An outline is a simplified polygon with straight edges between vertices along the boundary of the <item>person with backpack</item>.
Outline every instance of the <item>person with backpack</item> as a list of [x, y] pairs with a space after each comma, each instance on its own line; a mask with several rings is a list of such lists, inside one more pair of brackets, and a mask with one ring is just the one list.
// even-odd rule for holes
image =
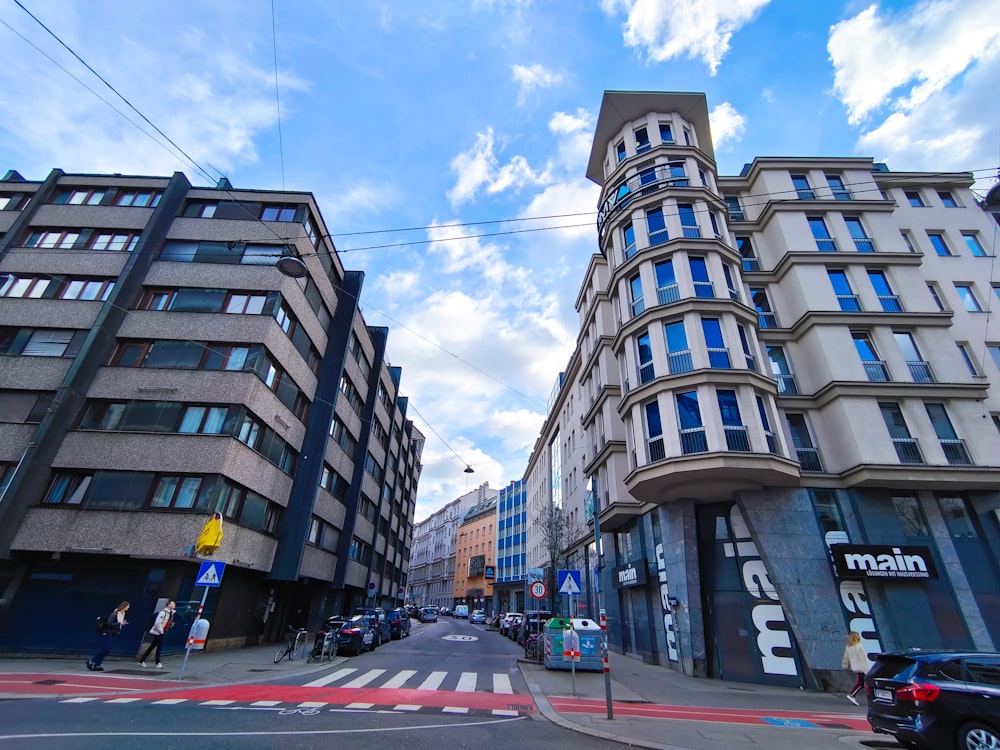
[[176, 606], [175, 601], [168, 601], [167, 605], [156, 615], [151, 626], [148, 631], [151, 637], [151, 642], [140, 658], [138, 663], [139, 667], [146, 667], [146, 660], [155, 647], [155, 668], [162, 668], [161, 655], [163, 637], [172, 624], [173, 617]]
[[105, 618], [98, 618], [97, 628], [99, 643], [98, 652], [85, 664], [90, 671], [103, 671], [102, 662], [112, 648], [112, 638], [118, 636], [124, 626], [128, 624], [125, 615], [130, 606], [129, 601], [124, 601]]

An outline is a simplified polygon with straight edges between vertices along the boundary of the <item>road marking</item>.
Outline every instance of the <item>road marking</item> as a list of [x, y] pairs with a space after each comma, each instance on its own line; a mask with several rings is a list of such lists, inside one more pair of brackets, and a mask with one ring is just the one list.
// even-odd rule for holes
[[352, 703], [346, 705], [345, 708], [350, 709], [367, 709], [371, 708], [376, 704], [370, 703]]
[[321, 687], [325, 686], [357, 671], [357, 668], [343, 668], [315, 680], [305, 684], [304, 687]]
[[117, 704], [120, 703], [132, 703], [141, 700], [141, 698], [135, 697], [122, 697], [120, 698], [116, 698], [108, 699], [104, 702], [109, 703]]
[[435, 671], [417, 688], [420, 690], [437, 690], [447, 675], [447, 672], [439, 671]]
[[153, 705], [174, 705], [182, 703], [187, 702], [187, 698], [167, 698], [169, 699], [164, 699], [153, 701]]
[[235, 700], [227, 699], [218, 699], [214, 700], [210, 700], [201, 702], [200, 705], [207, 706], [225, 706], [230, 705], [236, 702]]
[[473, 672], [463, 672], [460, 678], [457, 686], [455, 690], [457, 692], [476, 692], [477, 673]]
[[328, 702], [306, 701], [298, 704], [297, 707], [300, 708], [321, 708], [327, 706]]
[[401, 688], [405, 683], [408, 680], [418, 672], [415, 670], [402, 670], [382, 686], [384, 688]]
[[98, 700], [100, 696], [87, 696], [85, 697], [78, 697], [67, 699], [59, 701], [62, 703], [82, 703], [94, 701]]
[[496, 716], [509, 717], [515, 717], [520, 715], [517, 711], [498, 709], [492, 710], [492, 715]]
[[493, 692], [503, 694], [513, 694], [513, 688], [509, 676], [506, 674], [495, 673], [493, 676]]
[[273, 707], [278, 705], [283, 701], [271, 700], [260, 700], [249, 704], [250, 706], [255, 707]]
[[366, 686], [369, 683], [386, 672], [386, 669], [372, 669], [348, 683], [345, 684], [341, 687], [348, 688], [358, 688]]
[[400, 711], [418, 711], [423, 707], [419, 705], [409, 704], [400, 704], [395, 706], [394, 706], [393, 710]]
[[444, 707], [442, 710], [443, 713], [448, 713], [467, 714], [469, 711], [469, 709], [464, 707]]

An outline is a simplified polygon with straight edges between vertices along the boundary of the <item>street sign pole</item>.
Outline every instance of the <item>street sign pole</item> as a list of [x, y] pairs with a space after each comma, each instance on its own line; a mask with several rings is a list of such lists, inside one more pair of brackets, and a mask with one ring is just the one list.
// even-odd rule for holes
[[187, 639], [184, 658], [177, 679], [182, 681], [185, 670], [194, 642], [197, 623], [201, 620], [209, 589], [213, 587], [219, 587], [227, 563], [203, 561], [195, 580], [195, 586], [203, 585], [203, 593], [196, 616], [191, 625]]
[[194, 639], [194, 633], [196, 624], [201, 618], [209, 590], [209, 586], [204, 586], [202, 596], [197, 614], [191, 626], [187, 639], [184, 658], [178, 675], [177, 680], [183, 680], [187, 662], [191, 652]]
[[602, 655], [606, 697], [607, 717], [610, 721], [614, 718], [612, 700], [607, 627], [603, 593], [599, 580], [602, 566], [601, 543], [601, 537], [599, 523], [599, 512], [595, 504], [592, 516], [594, 521], [595, 539], [597, 558], [598, 562], [595, 573], [598, 605], [602, 640]]

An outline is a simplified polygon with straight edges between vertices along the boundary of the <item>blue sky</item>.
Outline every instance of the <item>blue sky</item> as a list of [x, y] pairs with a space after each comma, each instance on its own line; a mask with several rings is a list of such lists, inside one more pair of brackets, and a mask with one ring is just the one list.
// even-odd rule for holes
[[221, 172], [237, 187], [313, 191], [346, 268], [366, 271], [362, 304], [368, 324], [390, 327], [389, 358], [403, 369], [402, 389], [416, 411], [410, 414], [427, 437], [418, 501], [418, 520], [483, 481], [496, 489], [521, 476], [544, 416], [546, 399], [576, 343], [575, 300], [590, 255], [597, 251], [594, 213], [599, 191], [583, 177], [604, 89], [706, 92], [720, 174], [734, 174], [756, 156], [871, 156], [897, 171], [975, 170], [984, 190], [993, 183], [1000, 153], [1000, 0], [877, 3], [828, 0], [524, 0], [313, 2], [306, 0], [121, 1], [31, 0], [20, 1], [197, 163], [197, 168], [160, 145], [145, 124], [11, 0], [0, 0], [0, 34], [6, 58], [0, 69], [0, 166], [40, 180], [55, 166], [68, 172], [185, 173], [196, 184], [211, 184]]

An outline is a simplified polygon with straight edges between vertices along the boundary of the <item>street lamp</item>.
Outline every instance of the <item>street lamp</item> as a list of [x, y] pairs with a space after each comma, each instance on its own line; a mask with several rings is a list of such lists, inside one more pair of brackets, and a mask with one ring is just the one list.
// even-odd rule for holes
[[304, 263], [301, 259], [290, 246], [286, 245], [281, 256], [275, 264], [278, 270], [284, 275], [293, 278], [301, 278], [306, 276], [308, 272]]

